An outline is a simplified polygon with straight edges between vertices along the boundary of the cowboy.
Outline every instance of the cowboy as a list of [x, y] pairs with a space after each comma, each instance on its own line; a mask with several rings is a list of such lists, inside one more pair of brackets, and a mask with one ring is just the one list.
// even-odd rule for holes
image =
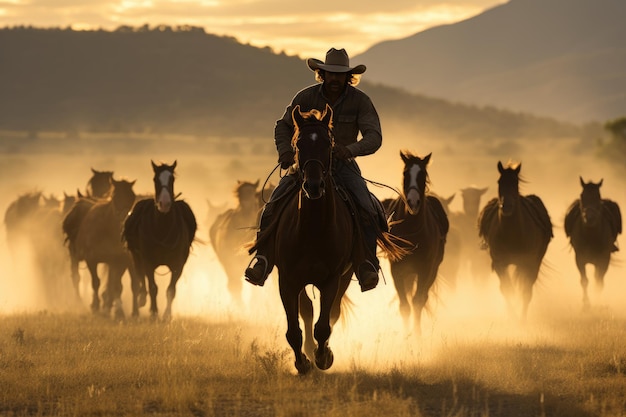
[[[362, 291], [374, 289], [378, 283], [379, 262], [376, 256], [377, 236], [377, 210], [355, 158], [375, 153], [382, 145], [382, 134], [378, 114], [371, 100], [364, 92], [355, 88], [366, 69], [365, 65], [350, 66], [348, 53], [343, 49], [332, 48], [327, 52], [325, 61], [309, 58], [306, 65], [315, 73], [315, 78], [318, 83], [303, 89], [296, 94], [275, 126], [275, 143], [278, 153], [278, 161], [283, 169], [289, 169], [294, 163], [294, 153], [291, 142], [294, 131], [292, 111], [298, 104], [303, 111], [325, 108], [327, 103], [332, 108], [335, 145], [333, 151], [333, 175], [336, 182], [349, 192], [363, 214], [362, 225], [366, 260], [354, 269]], [[297, 185], [297, 173], [284, 175], [264, 208], [260, 221], [257, 237], [256, 254], [252, 261], [256, 263], [245, 270], [245, 279], [254, 285], [263, 286], [274, 265], [273, 252], [260, 242], [258, 238], [271, 222], [276, 203], [280, 199]], [[356, 140], [360, 131], [361, 139]]]

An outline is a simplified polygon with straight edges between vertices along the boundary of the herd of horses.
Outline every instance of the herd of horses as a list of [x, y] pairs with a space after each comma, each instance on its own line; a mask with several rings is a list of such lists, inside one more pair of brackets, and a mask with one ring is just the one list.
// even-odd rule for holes
[[[443, 274], [454, 284], [455, 272], [465, 267], [478, 279], [486, 279], [493, 270], [498, 276], [502, 293], [512, 317], [524, 322], [546, 251], [553, 236], [553, 223], [540, 196], [520, 194], [521, 163], [498, 164], [498, 196], [481, 206], [480, 200], [488, 188], [469, 187], [461, 190], [464, 211], [452, 214], [448, 206], [453, 197], [443, 198], [431, 192], [428, 166], [431, 154], [422, 157], [402, 149], [402, 187], [397, 198], [381, 201], [388, 221], [387, 237], [378, 241], [383, 256], [388, 258], [402, 318], [408, 330], [420, 333], [421, 317], [434, 282]], [[196, 237], [197, 223], [191, 207], [174, 192], [176, 161], [172, 165], [151, 163], [154, 175], [154, 195], [137, 197], [133, 191], [134, 181], [116, 180], [111, 172], [93, 170], [85, 195], [66, 196], [61, 208], [45, 201], [41, 192], [22, 195], [8, 207], [4, 217], [9, 248], [26, 235], [34, 246], [48, 233], [57, 241], [57, 250], [65, 250], [70, 263], [61, 265], [70, 273], [75, 295], [79, 297], [79, 263], [84, 261], [91, 276], [92, 294], [91, 310], [125, 317], [121, 306], [122, 276], [127, 271], [131, 278], [132, 316], [138, 316], [150, 293], [150, 317], [158, 318], [155, 268], [167, 265], [171, 274], [164, 319], [171, 318], [176, 287]], [[292, 115], [296, 131], [292, 140], [301, 186], [286, 203], [271, 238], [275, 250], [279, 292], [287, 319], [287, 341], [293, 350], [297, 372], [306, 375], [312, 368], [329, 369], [334, 360], [329, 341], [356, 266], [363, 256], [360, 227], [346, 193], [332, 178], [333, 147], [332, 110], [328, 107], [323, 111], [302, 112], [296, 107]], [[582, 192], [567, 210], [564, 226], [574, 252], [583, 290], [583, 307], [589, 308], [587, 265], [593, 265], [596, 283], [601, 287], [623, 226], [618, 204], [601, 196], [601, 183], [586, 182], [580, 177]], [[261, 210], [274, 187], [259, 187], [259, 182], [237, 182], [236, 192], [237, 208], [222, 208], [211, 217], [209, 239], [226, 274], [231, 298], [236, 304], [242, 304], [242, 274], [250, 258], [246, 249], [253, 242]], [[313, 304], [304, 288], [312, 285], [319, 291], [319, 315], [314, 323]], [[107, 265], [106, 290], [100, 292], [99, 264]], [[37, 261], [54, 274], [59, 274], [59, 268], [46, 265], [45, 255]]]

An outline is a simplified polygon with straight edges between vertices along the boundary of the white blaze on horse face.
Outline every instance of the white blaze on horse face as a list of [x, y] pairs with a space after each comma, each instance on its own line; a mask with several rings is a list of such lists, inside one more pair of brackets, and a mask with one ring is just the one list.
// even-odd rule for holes
[[158, 194], [157, 207], [160, 212], [166, 213], [170, 210], [172, 203], [172, 196], [169, 191], [168, 185], [169, 185], [172, 174], [170, 171], [163, 171], [159, 176], [160, 190]]
[[316, 132], [312, 132], [314, 133], [311, 133], [310, 138], [313, 142], [317, 141], [318, 137], [318, 134]]
[[421, 167], [415, 163], [409, 170], [409, 178], [410, 180], [408, 188], [408, 192], [406, 198], [410, 208], [414, 211], [419, 206], [420, 200], [419, 188], [417, 182], [417, 177], [421, 171]]

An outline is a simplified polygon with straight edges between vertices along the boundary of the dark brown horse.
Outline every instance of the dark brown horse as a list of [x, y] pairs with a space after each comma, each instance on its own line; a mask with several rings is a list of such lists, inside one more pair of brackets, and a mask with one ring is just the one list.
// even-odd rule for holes
[[549, 243], [553, 236], [550, 217], [541, 199], [535, 195], [521, 195], [519, 189], [521, 164], [508, 164], [506, 168], [498, 161], [500, 176], [498, 183], [498, 197], [489, 201], [479, 215], [479, 236], [483, 238], [488, 248], [493, 268], [500, 280], [500, 288], [512, 317], [517, 317], [516, 308], [517, 295], [521, 297], [521, 320], [525, 321], [529, 304], [532, 297], [533, 286], [537, 279], [541, 265]]
[[[118, 181], [112, 180], [112, 191], [110, 199], [97, 201], [89, 198], [83, 198], [78, 200], [63, 221], [63, 228], [70, 251], [72, 274], [72, 278], [77, 292], [79, 279], [78, 270], [78, 263], [84, 260], [91, 275], [93, 293], [91, 307], [93, 312], [98, 312], [100, 308], [100, 279], [97, 268], [99, 264], [107, 264], [109, 271], [106, 290], [102, 294], [105, 312], [108, 313], [115, 303], [115, 318], [122, 318], [124, 314], [121, 303], [122, 279], [124, 272], [128, 269], [131, 262], [131, 257], [122, 244], [121, 237], [123, 222], [135, 202], [135, 194], [132, 188], [135, 183], [124, 180]], [[135, 287], [136, 281], [131, 268], [131, 283], [133, 287], [133, 292], [137, 291]]]
[[86, 197], [89, 197], [99, 199], [106, 198], [110, 196], [112, 188], [113, 171], [101, 171], [91, 168], [92, 174], [91, 178], [88, 180], [86, 188]]
[[[171, 165], [164, 164], [156, 165], [153, 161], [154, 181], [155, 193], [153, 198], [141, 200], [135, 206], [125, 221], [123, 231], [123, 238], [132, 255], [137, 274], [140, 281], [139, 288], [145, 288], [145, 277], [147, 276], [151, 301], [150, 312], [153, 319], [158, 316], [157, 299], [157, 286], [155, 280], [155, 269], [162, 265], [168, 266], [171, 274], [170, 282], [167, 291], [167, 305], [163, 315], [163, 320], [170, 320], [172, 304], [176, 293], [176, 284], [183, 272], [197, 228], [196, 219], [189, 205], [184, 200], [177, 200], [174, 191], [175, 170], [177, 163], [176, 161]], [[138, 310], [133, 309], [133, 316], [139, 315]], [[142, 304], [141, 300], [136, 305]]]
[[584, 308], [588, 308], [590, 304], [587, 290], [589, 281], [587, 276], [586, 265], [591, 264], [594, 268], [594, 273], [596, 288], [601, 291], [604, 284], [604, 277], [608, 269], [612, 253], [618, 250], [616, 243], [617, 235], [622, 232], [622, 221], [619, 205], [613, 201], [601, 197], [600, 190], [603, 180], [598, 183], [589, 182], [585, 183], [581, 176], [580, 183], [583, 188], [579, 198], [572, 203], [567, 212], [564, 223], [566, 236], [570, 238], [570, 242], [575, 252], [575, 261], [580, 274], [580, 280], [583, 291], [583, 302]]
[[259, 182], [238, 181], [235, 191], [238, 204], [235, 208], [228, 209], [216, 217], [209, 231], [210, 240], [216, 255], [222, 266], [227, 277], [227, 287], [232, 300], [239, 305], [244, 304], [241, 297], [243, 280], [242, 272], [249, 261], [245, 245], [254, 239], [261, 204], [260, 190], [258, 190]]
[[421, 320], [422, 312], [428, 300], [430, 290], [437, 276], [439, 267], [443, 259], [449, 225], [448, 219], [440, 200], [433, 195], [428, 195], [429, 179], [427, 169], [431, 154], [421, 158], [406, 151], [401, 151], [400, 156], [404, 163], [403, 174], [403, 188], [401, 196], [395, 199], [383, 201], [386, 211], [391, 218], [391, 226], [390, 233], [401, 238], [410, 245], [409, 253], [400, 260], [390, 260], [391, 272], [400, 304], [400, 312], [406, 328], [410, 328], [412, 312], [414, 329], [417, 335], [421, 333]]
[[[287, 330], [286, 337], [295, 355], [295, 366], [300, 375], [309, 372], [312, 366], [307, 356], [303, 351], [303, 337], [299, 321], [300, 312], [306, 328], [311, 328], [313, 320], [305, 290], [306, 285], [314, 285], [319, 291], [319, 316], [313, 332], [317, 345], [312, 351], [317, 368], [326, 370], [332, 365], [334, 358], [329, 342], [333, 324], [337, 321], [340, 315], [341, 301], [352, 277], [354, 265], [364, 261], [364, 250], [359, 233], [347, 204], [342, 199], [333, 180], [331, 166], [333, 142], [332, 135], [332, 110], [328, 105], [323, 113], [317, 110], [302, 113], [297, 105], [292, 112], [295, 129], [293, 144], [296, 154], [296, 163], [301, 182], [300, 190], [285, 198], [284, 206], [275, 226], [268, 227], [271, 238], [267, 245], [274, 254], [278, 271], [279, 290], [287, 318]], [[269, 235], [258, 237], [264, 239]]]

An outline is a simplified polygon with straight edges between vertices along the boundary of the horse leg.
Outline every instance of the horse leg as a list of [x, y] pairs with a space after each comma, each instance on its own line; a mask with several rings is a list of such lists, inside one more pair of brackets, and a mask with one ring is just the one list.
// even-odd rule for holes
[[312, 301], [308, 296], [305, 290], [301, 290], [299, 297], [299, 310], [304, 326], [304, 351], [308, 356], [312, 357], [314, 356], [315, 344], [313, 334], [313, 326], [314, 310]]
[[110, 264], [109, 269], [109, 278], [107, 283], [108, 303], [107, 308], [109, 309], [114, 308], [114, 316], [115, 320], [123, 320], [125, 316], [122, 305], [121, 296], [123, 288], [122, 283], [122, 277], [126, 269], [126, 264], [124, 263], [115, 262]]
[[79, 301], [81, 300], [79, 286], [80, 281], [80, 277], [78, 269], [79, 262], [76, 255], [73, 251], [70, 251], [70, 266], [71, 278], [73, 286], [75, 293], [76, 300]]
[[351, 278], [353, 274], [352, 268], [343, 275], [340, 280], [337, 296], [331, 310], [330, 317], [330, 322], [332, 328], [339, 319], [341, 315], [341, 305], [343, 297], [349, 286], [351, 282]]
[[507, 307], [509, 317], [514, 318], [518, 317], [515, 311], [515, 290], [512, 279], [509, 269], [509, 265], [500, 263], [493, 262], [493, 268], [497, 275], [499, 279], [500, 285], [500, 290], [505, 300]]
[[391, 273], [398, 297], [400, 314], [404, 323], [405, 330], [410, 330], [410, 320], [411, 308], [408, 297], [412, 290], [414, 279], [414, 272], [410, 271], [406, 266], [402, 266], [403, 264], [391, 263]]
[[602, 255], [596, 260], [594, 274], [595, 287], [595, 291], [598, 296], [601, 294], [604, 287], [604, 276], [608, 270], [610, 259], [610, 253], [608, 252]]
[[525, 324], [527, 317], [527, 313], [530, 302], [532, 298], [533, 286], [537, 279], [540, 267], [540, 263], [529, 268], [518, 266], [517, 271], [521, 293], [521, 301], [522, 305], [521, 322]]
[[417, 336], [421, 336], [421, 321], [423, 309], [425, 307], [429, 297], [429, 291], [436, 278], [437, 272], [437, 266], [431, 266], [433, 267], [421, 268], [417, 273], [418, 277], [417, 282], [417, 287], [412, 300], [413, 320], [415, 332]]
[[131, 290], [133, 295], [132, 312], [132, 317], [139, 317], [139, 308], [144, 306], [146, 302], [145, 275], [142, 267], [139, 267], [139, 264], [135, 262], [131, 262], [128, 268], [129, 274], [131, 278]]
[[288, 328], [286, 334], [286, 338], [294, 353], [295, 357], [295, 366], [299, 374], [303, 375], [307, 373], [311, 370], [311, 364], [308, 358], [302, 351], [303, 338], [299, 323], [299, 318], [298, 314], [299, 306], [298, 307], [299, 293], [303, 290], [290, 287], [285, 283], [281, 283], [280, 288], [280, 294], [286, 315]]
[[99, 311], [100, 307], [99, 291], [100, 285], [100, 280], [98, 276], [97, 267], [97, 263], [92, 261], [86, 261], [88, 269], [90, 273], [91, 277], [93, 294], [92, 295], [92, 299], [91, 308], [93, 313], [97, 313]]
[[316, 365], [319, 369], [326, 370], [332, 366], [334, 359], [333, 353], [329, 346], [329, 340], [331, 332], [330, 317], [331, 310], [336, 298], [339, 285], [339, 277], [334, 279], [330, 279], [326, 285], [320, 289], [320, 312], [318, 320], [315, 325], [314, 332], [315, 339], [317, 340], [317, 349], [315, 349], [315, 361]]
[[234, 259], [233, 262], [225, 265], [224, 269], [227, 277], [227, 289], [233, 302], [239, 306], [243, 306], [242, 292], [243, 286], [242, 287], [243, 280], [242, 269], [241, 265], [245, 265], [245, 263], [237, 262]]
[[576, 259], [576, 265], [579, 271], [580, 277], [580, 282], [583, 294], [583, 310], [587, 311], [590, 307], [590, 302], [588, 294], [588, 288], [589, 280], [587, 276], [586, 267], [586, 262], [583, 257], [576, 253], [575, 261]]
[[180, 268], [176, 268], [171, 271], [171, 278], [170, 283], [166, 291], [167, 304], [163, 316], [163, 320], [167, 321], [171, 320], [171, 314], [172, 304], [176, 294], [176, 285], [182, 273], [182, 267]]
[[155, 272], [152, 267], [148, 267], [145, 271], [148, 279], [149, 292], [150, 296], [150, 314], [152, 319], [157, 319], [158, 315], [157, 298], [158, 288], [155, 281]]

